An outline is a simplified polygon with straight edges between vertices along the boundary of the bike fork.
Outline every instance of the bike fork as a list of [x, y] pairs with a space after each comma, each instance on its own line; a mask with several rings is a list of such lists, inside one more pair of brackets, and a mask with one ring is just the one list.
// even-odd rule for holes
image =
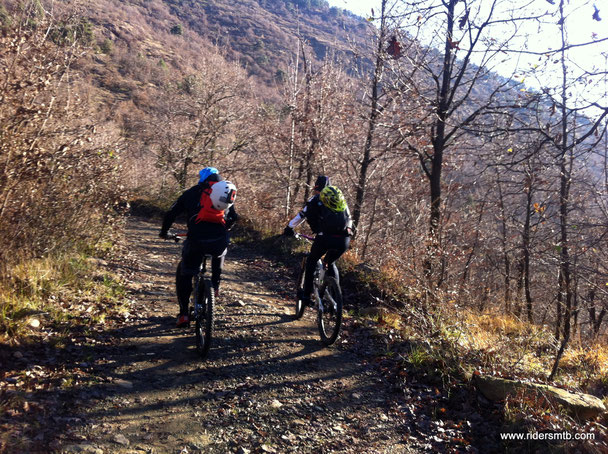
[[193, 316], [196, 320], [200, 314], [201, 310], [200, 300], [199, 295], [199, 280], [200, 280], [199, 276], [196, 276], [193, 280], [192, 303], [193, 301]]
[[324, 309], [322, 299], [319, 292], [318, 288], [315, 287], [314, 292], [314, 298], [316, 299], [318, 306], [318, 310], [319, 312], [323, 312]]

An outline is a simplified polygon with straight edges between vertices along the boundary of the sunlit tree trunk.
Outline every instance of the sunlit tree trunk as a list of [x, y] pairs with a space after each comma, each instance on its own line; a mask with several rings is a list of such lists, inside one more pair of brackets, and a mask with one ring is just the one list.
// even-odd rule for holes
[[376, 59], [371, 84], [370, 108], [366, 138], [362, 156], [360, 161], [359, 176], [356, 191], [355, 201], [352, 218], [355, 226], [359, 226], [366, 191], [367, 177], [370, 164], [373, 162], [372, 153], [372, 147], [379, 114], [379, 87], [382, 76], [384, 66], [383, 47], [385, 43], [386, 31], [386, 8], [387, 0], [382, 0], [381, 5], [380, 26], [375, 58]]

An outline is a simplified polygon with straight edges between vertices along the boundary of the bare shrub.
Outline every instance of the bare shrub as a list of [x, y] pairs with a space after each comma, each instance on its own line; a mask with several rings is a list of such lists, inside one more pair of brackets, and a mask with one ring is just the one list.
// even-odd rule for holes
[[[72, 70], [74, 62], [86, 54], [78, 31], [82, 21], [74, 14], [57, 14], [54, 18], [42, 8], [35, 8], [36, 3], [27, 4], [14, 19], [13, 25], [0, 40], [0, 67], [4, 68], [0, 94], [0, 153], [3, 157], [0, 168], [0, 259], [6, 267], [20, 258], [43, 255], [53, 251], [62, 250], [99, 235], [113, 213], [113, 208], [120, 199], [121, 187], [117, 179], [120, 170], [119, 155], [113, 128], [94, 120], [99, 117], [89, 102], [87, 92], [79, 81], [79, 74]], [[53, 42], [49, 38], [58, 26], [74, 31], [67, 39]]]

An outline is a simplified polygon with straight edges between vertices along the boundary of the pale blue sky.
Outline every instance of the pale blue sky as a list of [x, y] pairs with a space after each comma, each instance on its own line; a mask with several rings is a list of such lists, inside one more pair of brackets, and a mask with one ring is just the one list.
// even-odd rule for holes
[[380, 0], [328, 0], [329, 6], [334, 6], [346, 9], [362, 17], [366, 17], [370, 15], [371, 8], [375, 8], [376, 11], [379, 11]]
[[[565, 2], [569, 19], [568, 35], [570, 44], [584, 43], [608, 37], [606, 26], [608, 21], [608, 0], [577, 0]], [[591, 71], [604, 69], [608, 61], [608, 42], [603, 42], [598, 45], [575, 48], [568, 56], [583, 70]], [[535, 28], [530, 32], [538, 39], [530, 39], [522, 43], [522, 47], [532, 51], [542, 52], [559, 47], [559, 31], [556, 24], [551, 24], [550, 19], [541, 27]], [[381, 0], [328, 0], [329, 5], [347, 9], [362, 17], [370, 17], [372, 7], [379, 14]], [[518, 60], [514, 60], [505, 65], [505, 72], [508, 76], [516, 64], [519, 68], [517, 72], [528, 70], [535, 65], [538, 58], [533, 56], [525, 57], [520, 56]], [[557, 1], [550, 0], [540, 1], [528, 4], [538, 11], [553, 10], [557, 11]], [[547, 77], [552, 78], [552, 74], [542, 73], [535, 84], [532, 77], [527, 77], [525, 84], [531, 86], [541, 85]], [[596, 5], [600, 12], [601, 22], [592, 19], [593, 10]], [[606, 87], [602, 82], [602, 86], [595, 86], [592, 92], [599, 90], [605, 91]], [[576, 67], [570, 68], [576, 73]], [[394, 4], [392, 0], [388, 4]], [[589, 91], [590, 87], [584, 87]]]

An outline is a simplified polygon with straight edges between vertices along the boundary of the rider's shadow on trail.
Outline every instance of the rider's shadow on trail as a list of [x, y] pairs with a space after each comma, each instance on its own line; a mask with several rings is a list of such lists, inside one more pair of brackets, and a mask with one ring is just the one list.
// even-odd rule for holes
[[[202, 362], [198, 357], [190, 336], [185, 334], [181, 336], [172, 336], [171, 342], [161, 343], [154, 347], [133, 345], [124, 349], [118, 360], [103, 366], [100, 371], [106, 376], [112, 377], [112, 382], [90, 388], [87, 392], [107, 398], [114, 398], [124, 395], [140, 395], [161, 390], [176, 391], [176, 387], [194, 387], [201, 390], [201, 397], [217, 386], [224, 387], [235, 380], [244, 382], [265, 383], [257, 386], [260, 390], [280, 390], [286, 386], [299, 386], [317, 383], [318, 379], [310, 376], [311, 372], [323, 371], [323, 380], [338, 379], [345, 379], [358, 374], [358, 368], [350, 361], [336, 359], [340, 352], [335, 352], [319, 357], [314, 357], [309, 354], [325, 349], [318, 340], [301, 340], [302, 349], [272, 357], [272, 361], [268, 361], [268, 350], [272, 350], [283, 344], [294, 344], [292, 339], [273, 340], [268, 342], [260, 342], [257, 338], [249, 336], [234, 338], [226, 338], [218, 337], [216, 345], [211, 351], [207, 361]], [[268, 375], [282, 378], [269, 384], [263, 379]], [[173, 402], [169, 405], [179, 406], [179, 402]], [[350, 367], [343, 367], [350, 362]]]
[[[229, 322], [222, 321], [216, 325], [210, 353], [207, 361], [201, 361], [194, 345], [193, 329], [180, 329], [173, 327], [173, 317], [161, 317], [149, 317], [146, 322], [116, 330], [112, 337], [122, 339], [121, 353], [117, 356], [115, 347], [111, 347], [106, 356], [112, 358], [112, 365], [102, 364], [103, 375], [140, 383], [137, 387], [140, 392], [143, 383], [154, 383], [157, 378], [173, 374], [181, 374], [184, 368], [196, 368], [198, 373], [206, 370], [223, 371], [229, 376], [242, 375], [240, 371], [247, 370], [246, 375], [256, 375], [256, 367], [274, 364], [277, 373], [288, 371], [297, 372], [301, 364], [297, 361], [325, 348], [318, 339], [310, 338], [312, 327], [304, 326], [288, 326], [285, 336], [269, 338], [261, 340], [253, 334], [249, 335], [235, 334], [225, 328]], [[279, 319], [269, 322], [255, 323], [239, 326], [243, 330], [263, 330], [268, 327], [283, 325], [292, 320], [291, 316], [271, 314]], [[301, 346], [297, 350], [289, 349], [288, 353], [275, 356], [267, 353], [281, 349], [282, 345]], [[336, 348], [328, 349], [332, 357], [341, 354]], [[269, 355], [270, 359], [256, 359], [259, 355]]]
[[[107, 418], [136, 419], [144, 414], [159, 413], [204, 405], [219, 405], [227, 399], [247, 393], [263, 401], [270, 395], [280, 395], [287, 388], [321, 392], [325, 382], [331, 383], [340, 382], [349, 384], [369, 368], [354, 361], [352, 356], [336, 347], [325, 348], [317, 337], [313, 319], [306, 318], [307, 323], [286, 323], [294, 321], [292, 316], [269, 311], [262, 313], [233, 312], [232, 306], [229, 316], [236, 319], [246, 316], [261, 317], [262, 321], [238, 325], [236, 330], [229, 329], [229, 318], [218, 317], [210, 353], [206, 361], [201, 361], [194, 346], [193, 328], [179, 330], [173, 326], [174, 318], [170, 316], [154, 316], [144, 319], [137, 325], [123, 326], [113, 331], [112, 337], [122, 339], [122, 346], [108, 346], [107, 356], [112, 362], [96, 366], [99, 376], [112, 377], [109, 382], [81, 389], [84, 400], [89, 396], [104, 402], [91, 411], [92, 418]], [[337, 411], [352, 408], [353, 403], [334, 393], [326, 405]], [[366, 384], [356, 389], [345, 388], [344, 393], [374, 393], [373, 386]], [[306, 402], [290, 404], [299, 412], [309, 411]], [[268, 337], [262, 332], [266, 329], [270, 330]], [[127, 406], [120, 402], [130, 402]], [[381, 404], [367, 403], [372, 406]]]
[[[260, 316], [271, 317], [277, 318], [278, 319], [270, 322], [254, 323], [240, 325], [239, 328], [248, 329], [253, 329], [261, 327], [266, 326], [280, 325], [287, 324], [294, 321], [293, 316], [285, 314], [277, 314], [273, 312], [268, 312], [264, 313], [259, 313]], [[250, 315], [246, 312], [234, 312], [231, 314], [238, 316], [242, 316], [244, 317]], [[224, 325], [228, 322], [217, 320], [218, 324], [221, 327], [223, 323]]]
[[[316, 365], [309, 359], [301, 359], [292, 369], [265, 362], [255, 362], [231, 365], [209, 364], [187, 373], [159, 376], [160, 380], [147, 380], [144, 386], [135, 384], [131, 390], [118, 386], [102, 391], [106, 398], [112, 397], [107, 405], [100, 406], [89, 414], [94, 419], [101, 418], [137, 419], [142, 415], [157, 411], [159, 419], [168, 412], [176, 411], [183, 412], [185, 408], [204, 407], [208, 405], [220, 406], [238, 397], [263, 402], [270, 396], [280, 395], [286, 388], [316, 393], [324, 393], [324, 389], [331, 383], [348, 383], [362, 371], [355, 369], [343, 368], [325, 369], [323, 364]], [[353, 406], [360, 407], [364, 405], [370, 407], [370, 411], [383, 409], [384, 402], [354, 402], [344, 397], [356, 392], [363, 395], [374, 394], [374, 385], [370, 383], [356, 388], [349, 388], [347, 384], [325, 396], [324, 406], [332, 411], [349, 411]], [[290, 414], [305, 413], [310, 412], [309, 403], [304, 400], [290, 403]], [[152, 393], [167, 392], [167, 397], [160, 400], [146, 397], [148, 390]], [[125, 399], [131, 401], [131, 405], [120, 407], [110, 403], [115, 402], [119, 403]], [[301, 374], [302, 370], [313, 371], [322, 371], [322, 377], [317, 374]], [[141, 374], [149, 377], [155, 372], [142, 370]], [[272, 381], [265, 378], [273, 377]]]

